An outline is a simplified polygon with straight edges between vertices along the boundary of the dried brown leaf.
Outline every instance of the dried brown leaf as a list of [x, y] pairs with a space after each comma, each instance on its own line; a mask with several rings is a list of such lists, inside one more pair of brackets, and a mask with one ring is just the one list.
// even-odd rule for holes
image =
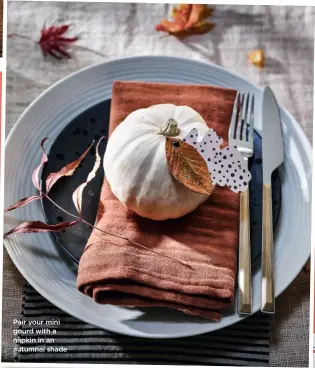
[[166, 152], [166, 156], [169, 169], [173, 176], [184, 185], [193, 191], [203, 194], [207, 194], [210, 195], [212, 191], [212, 186], [211, 177], [206, 163], [203, 158], [194, 147], [180, 140], [172, 138], [166, 138], [166, 142], [165, 146]]
[[35, 187], [40, 191], [39, 174], [39, 172], [47, 161], [48, 161], [48, 157], [46, 151], [45, 153], [44, 145], [45, 141], [49, 138], [46, 138], [41, 141], [42, 156], [40, 164], [35, 169], [33, 172], [32, 177], [32, 181]]
[[96, 157], [94, 165], [85, 182], [80, 185], [74, 192], [72, 197], [75, 206], [80, 215], [82, 214], [82, 200], [83, 192], [88, 183], [92, 181], [94, 179], [99, 168], [101, 163], [101, 157], [100, 157], [98, 148], [100, 143], [104, 137], [101, 137], [97, 144], [96, 149]]
[[64, 222], [54, 225], [49, 225], [44, 223], [40, 221], [31, 221], [25, 222], [19, 225], [12, 229], [4, 235], [4, 239], [5, 238], [13, 234], [31, 233], [52, 232], [56, 232], [72, 226], [78, 223], [79, 219], [74, 221]]
[[31, 196], [22, 199], [18, 201], [4, 210], [4, 212], [8, 212], [13, 210], [19, 208], [23, 207], [36, 200], [44, 198], [41, 196]]
[[82, 155], [77, 159], [70, 163], [65, 166], [60, 170], [58, 172], [52, 173], [47, 177], [46, 182], [46, 193], [47, 195], [57, 181], [61, 178], [65, 176], [72, 176], [75, 171], [81, 162], [85, 157], [92, 147], [94, 143], [94, 140], [92, 143]]
[[197, 34], [209, 32], [213, 28], [214, 24], [207, 21], [205, 19], [212, 15], [213, 9], [208, 7], [206, 4], [182, 4], [177, 7], [173, 7], [172, 14], [173, 20], [171, 21], [163, 19], [160, 24], [156, 25], [156, 30], [166, 32], [173, 35], [177, 37], [185, 37], [192, 34]]
[[205, 9], [210, 9], [206, 6], [208, 5], [200, 4], [194, 4], [193, 6], [192, 4], [191, 13], [190, 11], [189, 17], [185, 26], [186, 29], [192, 28], [198, 23], [204, 19], [205, 19], [204, 16], [208, 17], [207, 10]]
[[167, 33], [175, 35], [179, 37], [183, 37], [186, 32], [183, 28], [183, 25], [180, 23], [176, 22], [172, 22], [165, 19], [163, 19], [160, 24], [156, 25], [156, 30], [159, 31], [167, 32]]
[[192, 4], [181, 4], [177, 7], [173, 7], [172, 12], [172, 16], [175, 22], [184, 24], [185, 25], [187, 21], [188, 20], [192, 10]]
[[214, 23], [213, 23], [206, 21], [199, 21], [194, 27], [190, 29], [190, 33], [193, 34], [203, 34], [208, 32], [214, 27]]

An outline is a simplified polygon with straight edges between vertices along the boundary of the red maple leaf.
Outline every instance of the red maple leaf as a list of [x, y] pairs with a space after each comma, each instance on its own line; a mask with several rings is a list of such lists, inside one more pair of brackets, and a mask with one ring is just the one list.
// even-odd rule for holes
[[61, 60], [59, 59], [66, 58], [70, 60], [71, 56], [66, 50], [71, 44], [78, 40], [78, 37], [64, 37], [64, 35], [69, 29], [70, 25], [63, 25], [59, 26], [51, 26], [46, 29], [45, 25], [41, 31], [41, 37], [37, 42], [40, 46], [44, 57], [50, 55], [55, 58]]

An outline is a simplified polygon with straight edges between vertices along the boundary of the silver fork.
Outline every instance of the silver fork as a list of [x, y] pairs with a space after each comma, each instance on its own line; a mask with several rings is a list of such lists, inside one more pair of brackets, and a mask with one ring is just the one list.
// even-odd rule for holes
[[[252, 295], [251, 272], [251, 255], [250, 232], [249, 199], [249, 191], [248, 188], [240, 194], [240, 218], [239, 241], [239, 258], [238, 281], [238, 313], [245, 314], [252, 314]], [[244, 156], [247, 161], [253, 154], [254, 97], [252, 93], [239, 93], [238, 91], [235, 101], [231, 121], [229, 132], [229, 146], [236, 146], [239, 152]]]

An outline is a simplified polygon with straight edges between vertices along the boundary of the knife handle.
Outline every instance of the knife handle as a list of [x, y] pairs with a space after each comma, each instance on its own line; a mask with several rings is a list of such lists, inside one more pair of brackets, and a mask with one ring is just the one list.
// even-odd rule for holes
[[252, 314], [252, 296], [251, 273], [251, 255], [250, 232], [249, 200], [249, 192], [248, 188], [240, 194], [240, 223], [239, 246], [239, 258], [238, 281], [238, 313], [247, 314]]
[[275, 313], [274, 283], [273, 251], [273, 230], [272, 207], [272, 193], [271, 184], [264, 184], [263, 189], [263, 216], [262, 239], [262, 268], [261, 270], [262, 274], [261, 297], [261, 311], [267, 313]]

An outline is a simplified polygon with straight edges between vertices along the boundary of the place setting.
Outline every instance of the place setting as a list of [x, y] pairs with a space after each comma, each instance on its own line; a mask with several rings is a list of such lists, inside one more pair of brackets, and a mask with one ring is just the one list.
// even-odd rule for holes
[[[294, 279], [309, 257], [308, 241], [310, 221], [311, 192], [310, 161], [310, 147], [304, 135], [291, 115], [279, 105], [273, 92], [267, 85], [262, 91], [240, 77], [214, 65], [174, 57], [135, 57], [116, 60], [89, 67], [67, 77], [42, 94], [23, 114], [7, 139], [5, 177], [6, 185], [5, 208], [10, 209], [5, 214], [6, 247], [12, 259], [26, 280], [46, 299], [70, 315], [95, 326], [124, 335], [158, 339], [187, 337], [217, 330], [236, 323], [257, 312], [275, 313], [275, 299]], [[32, 120], [32, 131], [26, 128]], [[21, 180], [15, 181], [17, 170]]]

